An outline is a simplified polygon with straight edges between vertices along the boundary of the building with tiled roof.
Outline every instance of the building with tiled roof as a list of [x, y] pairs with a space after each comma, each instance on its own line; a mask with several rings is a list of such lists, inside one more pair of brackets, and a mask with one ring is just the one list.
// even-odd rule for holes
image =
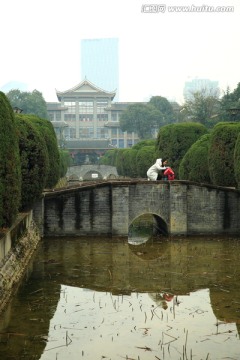
[[127, 108], [130, 103], [112, 103], [117, 91], [106, 91], [98, 87], [86, 79], [74, 87], [64, 91], [60, 91], [56, 90], [56, 94], [59, 102], [55, 102], [47, 103], [47, 108], [50, 120], [51, 120], [58, 136], [61, 146], [63, 143], [65, 147], [72, 151], [75, 158], [79, 157], [83, 162], [84, 155], [89, 154], [93, 155], [97, 158], [103, 154], [107, 149], [116, 148], [129, 148], [139, 141], [137, 134], [134, 133], [122, 132], [119, 125], [120, 113]]

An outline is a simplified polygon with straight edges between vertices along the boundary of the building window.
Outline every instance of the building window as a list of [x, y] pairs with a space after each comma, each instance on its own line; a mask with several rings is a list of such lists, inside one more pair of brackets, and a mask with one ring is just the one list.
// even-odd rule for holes
[[113, 136], [117, 136], [117, 128], [113, 128], [112, 127], [111, 132]]
[[132, 147], [133, 146], [133, 142], [132, 139], [128, 139], [127, 142], [127, 147]]
[[124, 139], [119, 139], [119, 148], [124, 148]]
[[93, 127], [81, 127], [79, 130], [79, 137], [82, 138], [93, 138], [94, 131]]
[[75, 139], [76, 137], [76, 129], [71, 127], [69, 130], [69, 135], [71, 139]]
[[76, 113], [76, 109], [75, 102], [64, 102], [64, 107], [65, 105], [68, 109], [67, 108], [66, 113], [74, 114]]
[[93, 114], [93, 101], [79, 101], [79, 114]]
[[60, 111], [48, 111], [48, 113], [50, 121], [60, 121], [61, 119], [61, 115]]
[[85, 122], [93, 121], [93, 114], [79, 114], [79, 120]]
[[74, 121], [76, 119], [76, 115], [75, 114], [71, 114], [65, 113], [64, 116], [64, 120], [67, 121]]
[[102, 100], [98, 100], [97, 103], [97, 112], [98, 114], [105, 113], [106, 111], [105, 109], [108, 105], [108, 101], [104, 100], [100, 101]]
[[117, 113], [116, 112], [112, 112], [111, 115], [111, 120], [113, 121], [117, 121], [118, 120], [117, 117]]
[[97, 130], [97, 138], [106, 138], [107, 133], [105, 128], [103, 127], [98, 127]]
[[108, 119], [108, 114], [104, 113], [102, 114], [97, 114], [97, 120], [100, 121], [107, 121]]

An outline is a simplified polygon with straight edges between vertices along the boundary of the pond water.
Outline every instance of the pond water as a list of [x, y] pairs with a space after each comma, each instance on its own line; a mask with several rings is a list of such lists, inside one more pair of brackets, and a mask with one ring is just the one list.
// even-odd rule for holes
[[0, 360], [10, 359], [73, 360], [124, 359], [135, 360], [169, 360], [195, 360], [240, 359], [240, 239], [235, 238], [197, 237], [172, 239], [160, 237], [129, 239], [108, 239], [96, 238], [45, 238], [41, 243], [25, 280], [14, 298], [0, 318]]

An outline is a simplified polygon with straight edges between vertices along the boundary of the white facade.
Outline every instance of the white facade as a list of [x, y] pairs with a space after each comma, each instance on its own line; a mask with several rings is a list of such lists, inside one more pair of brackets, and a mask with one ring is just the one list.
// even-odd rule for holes
[[119, 125], [119, 120], [121, 112], [126, 109], [129, 103], [114, 103], [112, 102], [115, 96], [115, 92], [108, 92], [96, 86], [86, 79], [76, 86], [68, 90], [62, 92], [56, 91], [59, 103], [47, 103], [47, 106], [50, 120], [54, 122], [54, 127], [57, 128], [58, 120], [67, 125], [64, 128], [64, 135], [66, 140], [92, 140], [108, 139], [110, 147], [127, 148], [138, 142], [138, 136], [134, 133], [122, 132]]

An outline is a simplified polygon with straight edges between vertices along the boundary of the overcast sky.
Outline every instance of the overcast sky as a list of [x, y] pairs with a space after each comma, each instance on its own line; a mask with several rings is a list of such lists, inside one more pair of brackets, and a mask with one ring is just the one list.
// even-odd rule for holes
[[[182, 103], [184, 82], [196, 78], [206, 78], [219, 82], [220, 89], [224, 91], [229, 86], [232, 91], [240, 81], [240, 0], [234, 0], [165, 0], [161, 1], [137, 0], [67, 0], [51, 0], [47, 2], [38, 0], [9, 0], [2, 2], [0, 28], [1, 33], [0, 80], [0, 87], [11, 81], [19, 81], [27, 84], [27, 91], [37, 89], [42, 93], [46, 101], [57, 101], [56, 90], [63, 91], [75, 86], [82, 81], [81, 76], [80, 51], [82, 39], [113, 37], [119, 38], [119, 72], [120, 76], [119, 101], [147, 101], [151, 96], [160, 95]], [[188, 6], [192, 9], [201, 7], [202, 11], [170, 11], [169, 6]], [[206, 6], [220, 7], [233, 6], [235, 11], [210, 11]], [[159, 6], [156, 13], [151, 12], [150, 4], [164, 5], [163, 12]]]

